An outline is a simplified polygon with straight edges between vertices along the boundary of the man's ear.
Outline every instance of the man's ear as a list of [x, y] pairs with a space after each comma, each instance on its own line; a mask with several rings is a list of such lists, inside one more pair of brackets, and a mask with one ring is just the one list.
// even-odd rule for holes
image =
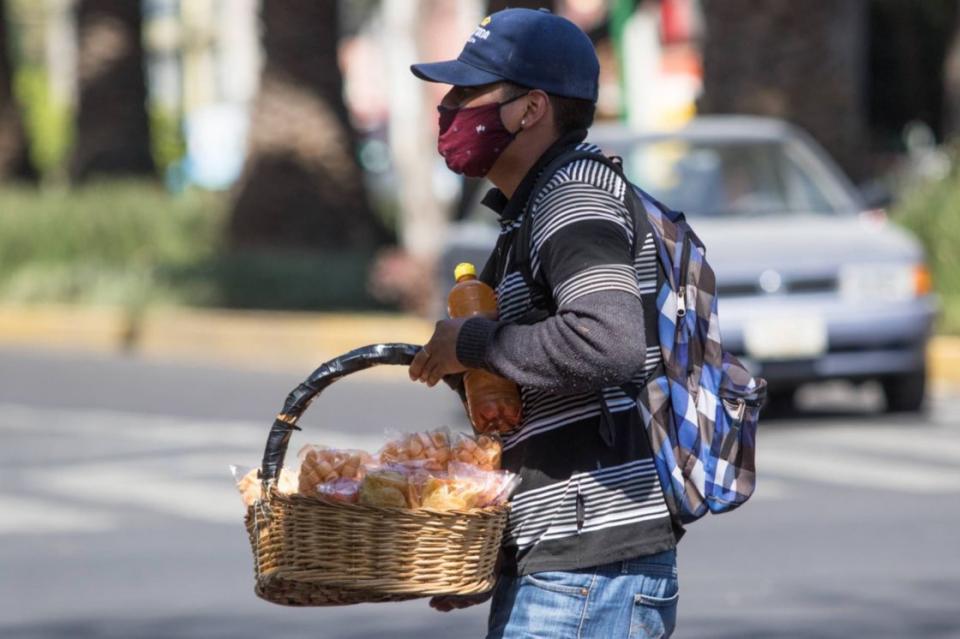
[[528, 94], [526, 109], [522, 119], [522, 128], [530, 128], [545, 118], [550, 119], [552, 108], [548, 95], [542, 90], [535, 89], [530, 91]]

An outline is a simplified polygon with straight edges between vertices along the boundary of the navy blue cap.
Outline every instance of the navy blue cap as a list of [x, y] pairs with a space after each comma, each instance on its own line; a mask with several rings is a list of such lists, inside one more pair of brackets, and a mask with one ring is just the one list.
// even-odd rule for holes
[[411, 65], [411, 71], [423, 80], [461, 86], [477, 86], [506, 80], [519, 85], [542, 90], [553, 95], [597, 101], [599, 64], [593, 44], [581, 29], [568, 20], [544, 10], [507, 9], [492, 14], [484, 19], [470, 37], [456, 60]]

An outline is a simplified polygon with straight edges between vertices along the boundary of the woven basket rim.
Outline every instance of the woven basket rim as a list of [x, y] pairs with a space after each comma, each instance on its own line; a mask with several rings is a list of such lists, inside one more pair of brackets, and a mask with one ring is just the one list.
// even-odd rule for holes
[[509, 503], [500, 504], [463, 510], [459, 509], [441, 510], [421, 507], [415, 508], [379, 506], [375, 506], [345, 502], [325, 498], [321, 496], [307, 495], [296, 493], [287, 495], [278, 492], [276, 487], [271, 487], [268, 499], [260, 500], [247, 507], [248, 513], [262, 506], [269, 508], [270, 503], [275, 500], [292, 504], [303, 503], [326, 507], [340, 508], [357, 512], [381, 513], [393, 515], [428, 516], [437, 516], [442, 518], [477, 517], [495, 517], [510, 510]]
[[[388, 594], [399, 594], [421, 596], [430, 596], [446, 594], [450, 594], [446, 588], [439, 588], [432, 590], [410, 582], [398, 582], [394, 579], [384, 578], [377, 580], [366, 580], [362, 583], [340, 576], [331, 577], [318, 575], [308, 576], [309, 570], [281, 570], [272, 571], [255, 577], [258, 583], [265, 587], [271, 582], [279, 579], [306, 584], [319, 588], [325, 588], [333, 590], [342, 590], [359, 595], [372, 592]], [[496, 580], [495, 576], [487, 582], [478, 582], [471, 592], [461, 592], [457, 594], [473, 594], [477, 592], [488, 592], [494, 585]]]

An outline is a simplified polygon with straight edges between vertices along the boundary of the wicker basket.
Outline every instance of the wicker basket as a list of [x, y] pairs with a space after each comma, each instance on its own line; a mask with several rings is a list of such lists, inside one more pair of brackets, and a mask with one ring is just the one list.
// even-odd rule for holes
[[321, 365], [306, 381], [291, 392], [268, 437], [260, 474], [266, 498], [248, 508], [245, 520], [255, 560], [256, 594], [265, 600], [284, 605], [317, 606], [402, 600], [439, 594], [473, 594], [492, 589], [495, 579], [494, 569], [508, 510], [507, 506], [459, 511], [414, 510], [346, 504], [300, 495], [281, 495], [275, 487], [292, 431], [299, 430], [296, 421], [316, 395], [327, 386], [346, 375], [380, 364], [409, 364], [419, 347], [407, 344], [383, 344], [361, 348]]

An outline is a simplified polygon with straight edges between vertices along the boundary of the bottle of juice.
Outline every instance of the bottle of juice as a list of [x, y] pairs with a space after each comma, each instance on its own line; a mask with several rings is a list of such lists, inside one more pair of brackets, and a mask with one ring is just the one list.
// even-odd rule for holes
[[[507, 432], [519, 426], [521, 413], [521, 402], [518, 386], [514, 383], [483, 369], [468, 369], [464, 375], [464, 382], [468, 411], [471, 421], [478, 432], [487, 433], [492, 431]], [[468, 263], [457, 264], [454, 272], [456, 283], [448, 296], [448, 312], [451, 319], [478, 316], [497, 319], [497, 302], [495, 293], [491, 287], [477, 279], [475, 265]]]

